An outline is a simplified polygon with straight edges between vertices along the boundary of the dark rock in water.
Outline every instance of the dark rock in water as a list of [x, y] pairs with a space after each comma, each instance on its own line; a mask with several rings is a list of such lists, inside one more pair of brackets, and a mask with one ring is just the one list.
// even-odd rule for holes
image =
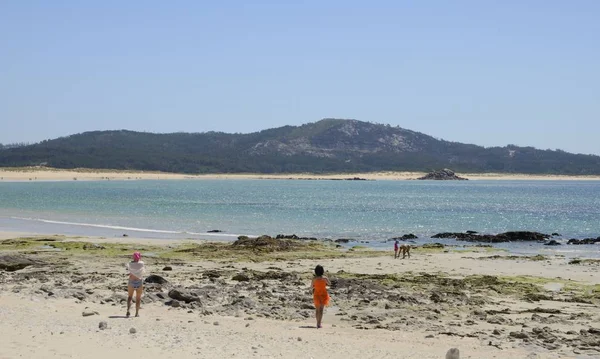
[[431, 172], [424, 176], [419, 178], [416, 179], [418, 180], [468, 180], [467, 178], [463, 178], [456, 175], [455, 172], [449, 169], [442, 169], [444, 170], [439, 170]]
[[340, 238], [341, 239], [337, 239], [333, 242], [340, 243], [347, 243], [351, 241], [355, 241], [354, 239]]
[[478, 232], [477, 231], [467, 230], [466, 233], [469, 234], [477, 234]]
[[567, 243], [567, 244], [580, 245], [588, 245], [593, 244], [600, 243], [600, 237], [596, 238], [592, 238], [578, 239], [570, 239]]
[[200, 302], [200, 298], [194, 293], [186, 290], [180, 289], [173, 289], [168, 292], [169, 297], [176, 300], [180, 301], [184, 301], [185, 303], [196, 302]]
[[440, 239], [452, 238], [460, 241], [477, 242], [483, 242], [494, 243], [507, 242], [530, 241], [544, 241], [550, 238], [549, 235], [537, 232], [525, 231], [512, 231], [495, 235], [491, 234], [478, 234], [455, 232], [445, 232], [436, 234], [431, 238], [442, 238]]
[[168, 281], [162, 277], [157, 275], [149, 275], [144, 281], [144, 283], [153, 283], [163, 285], [168, 283]]
[[544, 244], [544, 245], [551, 246], [557, 246], [562, 244], [555, 240], [551, 240], [545, 243]]
[[124, 237], [128, 237], [128, 235], [126, 234], [121, 235]]
[[549, 235], [537, 232], [525, 231], [513, 231], [509, 232], [505, 232], [498, 235], [496, 237], [505, 238], [509, 241], [539, 241], [544, 240], [550, 238]]
[[353, 177], [351, 178], [345, 178], [345, 180], [358, 181], [365, 181], [368, 179], [357, 177]]
[[220, 233], [224, 232], [222, 230], [214, 229], [215, 230], [210, 230], [206, 232], [208, 233]]
[[172, 271], [172, 267], [170, 266], [165, 266], [163, 269], [163, 271]]
[[403, 241], [408, 240], [417, 239], [419, 238], [415, 235], [411, 233], [409, 234], [405, 234], [400, 237], [396, 237], [389, 239], [393, 241], [396, 240], [401, 240]]
[[32, 265], [39, 264], [39, 262], [30, 259], [23, 256], [17, 255], [0, 255], [0, 270], [3, 270], [11, 272], [19, 270], [27, 267]]
[[278, 234], [276, 237], [276, 239], [283, 239], [302, 240], [318, 240], [317, 238], [313, 237], [300, 237], [294, 234], [290, 235]]
[[294, 234], [290, 235], [278, 234], [276, 237], [276, 239], [292, 239], [296, 240], [300, 238], [298, 236]]
[[555, 232], [550, 235], [554, 236], [562, 236], [558, 233]]

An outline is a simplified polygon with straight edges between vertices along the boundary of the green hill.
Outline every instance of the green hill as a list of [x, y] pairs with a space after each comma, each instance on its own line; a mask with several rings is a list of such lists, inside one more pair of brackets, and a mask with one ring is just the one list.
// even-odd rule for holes
[[428, 171], [441, 168], [450, 168], [460, 172], [487, 172], [586, 175], [600, 175], [600, 156], [575, 154], [565, 152], [513, 146], [487, 148], [475, 145], [439, 140], [427, 135], [401, 128], [352, 120], [326, 119], [300, 126], [285, 126], [248, 134], [230, 134], [217, 132], [156, 134], [122, 130], [116, 131], [92, 131], [18, 147], [0, 146], [0, 167], [43, 165], [59, 168], [92, 168], [146, 170], [189, 173], [217, 173], [255, 172], [260, 173], [398, 171]]

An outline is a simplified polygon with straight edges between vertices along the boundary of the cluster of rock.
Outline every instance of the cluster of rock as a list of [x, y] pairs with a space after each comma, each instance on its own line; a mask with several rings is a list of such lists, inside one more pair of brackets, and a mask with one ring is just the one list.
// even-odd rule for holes
[[[563, 245], [562, 243], [554, 239], [549, 239], [553, 236], [560, 236], [557, 232], [550, 235], [542, 233], [529, 231], [513, 231], [497, 234], [480, 234], [474, 231], [468, 231], [466, 232], [444, 232], [433, 235], [432, 238], [443, 239], [455, 239], [459, 241], [492, 243], [513, 242], [517, 242], [526, 241], [543, 243], [544, 245], [553, 246]], [[600, 237], [596, 238], [572, 239], [567, 240], [567, 244], [578, 245], [588, 245], [600, 243]]]
[[263, 235], [256, 238], [250, 238], [246, 236], [239, 236], [237, 240], [231, 244], [234, 247], [246, 248], [274, 251], [291, 250], [298, 245], [295, 241], [273, 238], [267, 235]]
[[295, 234], [289, 235], [283, 234], [279, 234], [274, 238], [279, 239], [283, 239], [302, 240], [310, 240], [315, 241], [318, 239], [315, 237], [302, 237], [298, 236]]
[[392, 241], [399, 240], [402, 241], [417, 239], [419, 238], [415, 235], [411, 233], [407, 234], [405, 234], [399, 237], [394, 237], [389, 240]]
[[550, 235], [537, 232], [525, 231], [513, 231], [497, 234], [479, 234], [473, 231], [469, 231], [465, 232], [445, 232], [436, 234], [431, 238], [445, 239], [449, 238], [461, 241], [474, 242], [499, 243], [505, 242], [530, 241], [542, 242], [550, 238]]
[[417, 178], [417, 180], [469, 180], [466, 178], [460, 177], [455, 174], [455, 172], [449, 169], [444, 169], [440, 170], [437, 170], [429, 173], [422, 177]]
[[568, 244], [578, 245], [595, 244], [600, 243], [600, 237], [596, 237], [598, 238], [594, 238], [574, 239], [569, 239], [567, 243]]

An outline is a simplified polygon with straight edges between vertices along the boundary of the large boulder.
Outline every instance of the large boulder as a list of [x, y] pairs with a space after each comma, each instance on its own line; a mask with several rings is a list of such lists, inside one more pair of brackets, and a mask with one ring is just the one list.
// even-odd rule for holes
[[32, 265], [39, 264], [39, 262], [20, 255], [0, 255], [0, 270], [4, 270], [10, 272], [19, 270], [27, 267]]
[[551, 240], [546, 243], [544, 243], [544, 245], [551, 246], [556, 246], [561, 245], [561, 243], [555, 240]]
[[200, 302], [200, 298], [194, 293], [187, 290], [179, 289], [173, 289], [168, 292], [169, 297], [178, 301], [184, 301], [185, 303], [196, 302]]

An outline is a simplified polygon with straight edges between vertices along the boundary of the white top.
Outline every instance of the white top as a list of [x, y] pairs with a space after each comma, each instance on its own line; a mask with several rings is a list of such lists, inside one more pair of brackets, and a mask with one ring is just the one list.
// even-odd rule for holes
[[140, 261], [136, 262], [132, 261], [127, 264], [126, 267], [130, 274], [140, 279], [142, 279], [144, 275], [145, 271], [145, 269], [144, 262], [140, 260]]

